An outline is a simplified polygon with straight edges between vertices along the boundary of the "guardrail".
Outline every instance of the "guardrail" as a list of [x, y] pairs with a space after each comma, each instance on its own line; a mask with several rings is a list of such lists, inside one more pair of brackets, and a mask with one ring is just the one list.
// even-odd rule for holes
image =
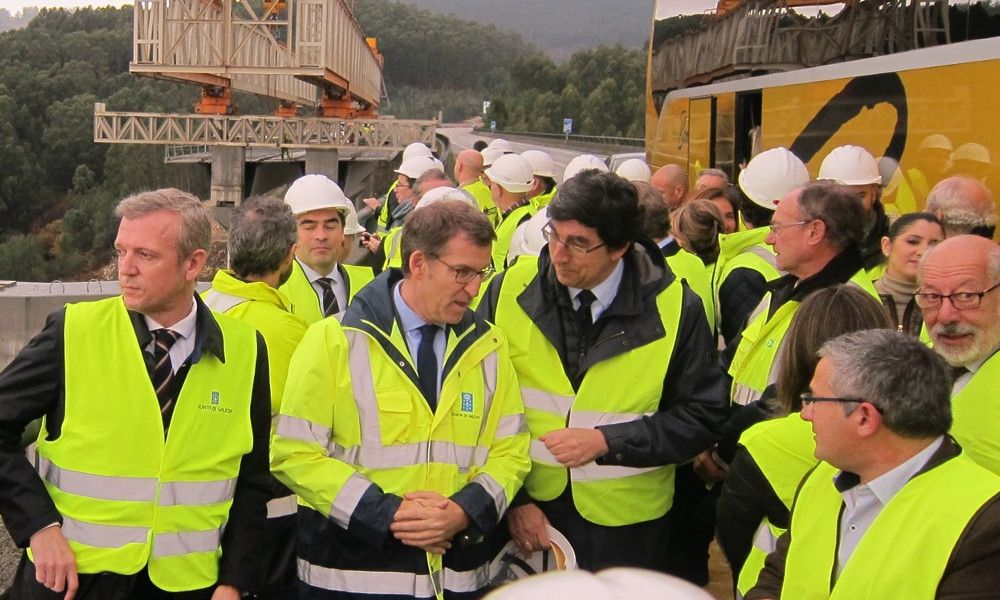
[[512, 137], [523, 137], [543, 139], [557, 143], [562, 142], [562, 145], [569, 146], [585, 144], [591, 144], [643, 148], [646, 139], [614, 136], [597, 136], [574, 134], [566, 134], [508, 131], [497, 130], [492, 132], [476, 132], [484, 136], [511, 138]]

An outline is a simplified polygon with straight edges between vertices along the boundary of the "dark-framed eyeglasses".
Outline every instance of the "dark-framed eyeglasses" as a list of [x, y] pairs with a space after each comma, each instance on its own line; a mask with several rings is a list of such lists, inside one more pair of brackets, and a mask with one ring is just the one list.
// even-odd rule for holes
[[477, 270], [464, 266], [454, 266], [446, 262], [439, 257], [433, 256], [432, 258], [444, 265], [453, 272], [457, 283], [466, 284], [470, 282], [478, 276], [485, 280], [492, 276], [495, 272], [494, 267], [488, 266], [481, 270]]
[[945, 295], [937, 293], [923, 292], [918, 291], [914, 295], [916, 303], [921, 309], [928, 310], [932, 310], [940, 308], [944, 299], [948, 299], [954, 308], [958, 310], [973, 310], [979, 307], [984, 296], [1000, 287], [1000, 282], [981, 292], [955, 292], [951, 294]]
[[831, 402], [843, 404], [853, 404], [867, 402], [875, 408], [880, 413], [882, 412], [881, 408], [863, 398], [851, 397], [816, 396], [811, 393], [807, 392], [800, 394], [800, 398], [803, 408], [817, 402]]
[[606, 245], [604, 242], [589, 247], [578, 241], [574, 240], [565, 241], [557, 235], [553, 227], [551, 220], [542, 229], [543, 239], [548, 243], [555, 243], [563, 246], [569, 251], [578, 255], [586, 255]]

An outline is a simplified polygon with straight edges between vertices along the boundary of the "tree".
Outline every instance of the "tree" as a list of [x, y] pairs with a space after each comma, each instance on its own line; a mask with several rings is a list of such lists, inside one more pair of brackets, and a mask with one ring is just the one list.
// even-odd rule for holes
[[45, 262], [44, 249], [39, 241], [33, 237], [25, 235], [15, 235], [0, 245], [0, 278], [23, 281], [43, 281], [48, 278]]

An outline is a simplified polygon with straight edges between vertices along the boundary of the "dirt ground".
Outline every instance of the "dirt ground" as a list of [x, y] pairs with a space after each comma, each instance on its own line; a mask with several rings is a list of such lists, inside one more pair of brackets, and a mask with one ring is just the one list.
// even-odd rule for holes
[[713, 542], [710, 548], [710, 558], [709, 565], [710, 583], [705, 589], [717, 600], [731, 600], [734, 598], [731, 571], [717, 543]]

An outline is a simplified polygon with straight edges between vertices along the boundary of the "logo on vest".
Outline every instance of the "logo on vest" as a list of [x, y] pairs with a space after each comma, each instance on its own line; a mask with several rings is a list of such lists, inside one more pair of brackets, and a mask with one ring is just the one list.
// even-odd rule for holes
[[474, 412], [474, 403], [473, 394], [469, 392], [463, 392], [461, 395], [461, 411], [464, 413], [470, 413]]
[[221, 405], [220, 403], [221, 399], [221, 392], [213, 390], [210, 394], [209, 399], [209, 403], [205, 404], [198, 404], [198, 409], [203, 411], [220, 413], [224, 414], [228, 414], [232, 413], [232, 409]]

